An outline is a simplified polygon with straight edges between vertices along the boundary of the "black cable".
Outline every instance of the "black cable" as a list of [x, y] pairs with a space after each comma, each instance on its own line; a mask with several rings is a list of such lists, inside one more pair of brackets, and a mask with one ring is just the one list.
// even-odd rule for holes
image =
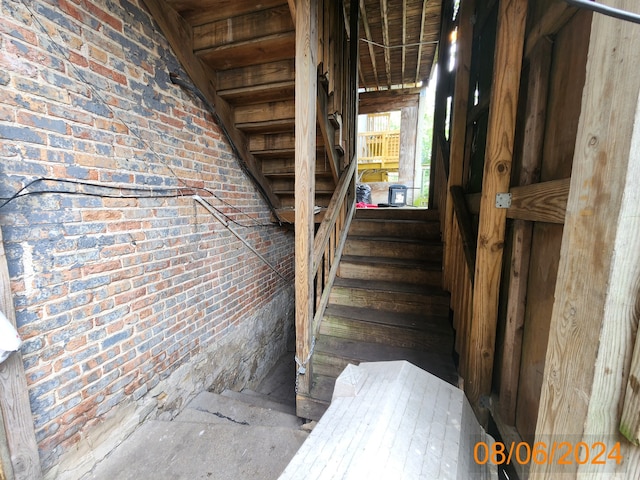
[[[102, 198], [121, 198], [126, 199], [149, 198], [176, 198], [190, 196], [199, 191], [207, 192], [218, 200], [239, 212], [253, 221], [254, 225], [245, 225], [233, 219], [217, 208], [212, 206], [214, 208], [230, 222], [243, 228], [260, 227], [278, 227], [278, 225], [271, 223], [261, 224], [254, 218], [232, 205], [227, 203], [208, 189], [200, 187], [140, 187], [125, 185], [118, 186], [80, 180], [70, 179], [61, 179], [49, 177], [40, 177], [29, 182], [10, 197], [1, 199], [5, 200], [0, 206], [1, 209], [13, 201], [21, 197], [33, 195], [46, 194], [60, 194], [81, 195]], [[51, 182], [76, 185], [101, 189], [136, 192], [140, 193], [128, 195], [113, 195], [81, 191], [57, 190], [41, 190], [30, 192], [24, 192], [30, 187], [41, 182]]]

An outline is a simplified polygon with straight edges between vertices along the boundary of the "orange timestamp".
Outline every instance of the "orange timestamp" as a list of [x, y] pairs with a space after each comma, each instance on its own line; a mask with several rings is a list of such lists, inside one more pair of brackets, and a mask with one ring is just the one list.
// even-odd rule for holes
[[508, 444], [497, 442], [490, 443], [482, 441], [475, 444], [473, 454], [476, 464], [483, 465], [489, 463], [497, 465], [510, 464], [517, 464], [524, 465], [532, 463], [538, 465], [604, 465], [611, 462], [621, 465], [623, 458], [619, 441], [610, 448], [603, 442], [588, 443], [583, 441], [575, 443], [563, 441], [550, 443], [544, 442], [536, 442], [532, 445], [526, 442], [512, 442]]

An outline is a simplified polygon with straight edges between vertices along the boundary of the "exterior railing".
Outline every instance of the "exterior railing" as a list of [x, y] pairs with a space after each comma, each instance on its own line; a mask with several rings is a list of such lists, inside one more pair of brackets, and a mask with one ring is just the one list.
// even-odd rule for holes
[[358, 134], [358, 161], [361, 165], [361, 167], [372, 168], [369, 164], [375, 164], [374, 168], [387, 169], [397, 169], [399, 160], [400, 131], [384, 131], [382, 132], [364, 132]]

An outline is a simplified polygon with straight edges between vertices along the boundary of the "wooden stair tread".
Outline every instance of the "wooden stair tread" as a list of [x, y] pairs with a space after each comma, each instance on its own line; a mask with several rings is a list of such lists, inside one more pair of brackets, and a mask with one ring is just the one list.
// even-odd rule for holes
[[434, 220], [414, 219], [406, 219], [400, 218], [396, 219], [380, 218], [365, 218], [355, 217], [353, 221], [355, 222], [372, 223], [388, 224], [389, 223], [410, 225], [411, 224], [435, 224], [438, 222]]
[[411, 219], [415, 218], [427, 221], [439, 221], [439, 213], [437, 210], [409, 207], [394, 207], [390, 208], [357, 209], [355, 216], [355, 219], [383, 219], [387, 220], [402, 219]]
[[356, 255], [342, 255], [342, 261], [351, 263], [375, 265], [387, 265], [399, 267], [412, 268], [418, 270], [441, 270], [441, 262], [437, 261], [426, 261], [410, 259], [383, 257], [375, 257]]
[[427, 332], [434, 335], [443, 335], [452, 336], [451, 328], [448, 322], [448, 316], [438, 315], [425, 315], [402, 313], [387, 311], [374, 310], [367, 308], [342, 305], [336, 305], [330, 304], [325, 311], [324, 320], [328, 320], [331, 317], [338, 317], [350, 320], [406, 329], [418, 332]]
[[428, 245], [435, 247], [441, 246], [441, 242], [437, 240], [431, 239], [421, 239], [413, 237], [382, 236], [376, 236], [360, 235], [354, 234], [356, 235], [349, 235], [348, 240], [363, 241], [389, 242]]
[[334, 282], [335, 286], [347, 288], [375, 291], [381, 291], [395, 293], [410, 293], [422, 296], [428, 296], [440, 299], [441, 302], [448, 305], [450, 296], [448, 292], [436, 287], [431, 287], [407, 283], [376, 280], [363, 280], [337, 277]]

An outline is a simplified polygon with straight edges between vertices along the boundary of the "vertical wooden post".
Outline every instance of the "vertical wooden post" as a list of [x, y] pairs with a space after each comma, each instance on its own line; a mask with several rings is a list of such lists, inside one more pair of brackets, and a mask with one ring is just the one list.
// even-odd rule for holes
[[453, 202], [450, 191], [452, 186], [462, 186], [467, 118], [469, 95], [470, 74], [474, 25], [472, 20], [475, 12], [475, 0], [463, 0], [460, 7], [460, 19], [458, 29], [456, 57], [455, 84], [453, 102], [449, 175], [447, 189], [447, 197], [445, 215], [445, 230], [443, 234], [445, 247], [444, 262], [444, 285], [448, 290], [452, 290], [454, 279], [451, 271], [453, 264], [452, 257], [455, 253], [453, 247]]
[[[533, 223], [522, 220], [515, 220], [513, 226], [513, 246], [511, 259], [504, 346], [501, 371], [499, 412], [503, 421], [509, 425], [515, 425], [516, 403], [526, 299]], [[531, 56], [527, 91], [525, 133], [522, 149], [522, 161], [518, 185], [528, 185], [539, 181], [539, 175], [542, 159], [548, 95], [552, 48], [551, 42], [545, 38], [541, 38]]]
[[[349, 81], [348, 83], [349, 93], [348, 97], [351, 101], [349, 112], [351, 113], [349, 133], [348, 162], [357, 161], [356, 157], [357, 141], [358, 107], [359, 103], [358, 90], [359, 41], [359, 21], [360, 15], [359, 2], [352, 1], [350, 7], [350, 29], [349, 36], [350, 40], [349, 47]], [[355, 176], [354, 178], [353, 192], [355, 195]]]
[[[314, 219], [313, 215], [315, 196], [316, 112], [317, 80], [318, 16], [317, 0], [298, 0], [296, 4], [295, 111], [295, 240], [296, 354], [300, 362], [304, 362], [308, 359], [313, 333], [311, 328], [314, 315], [314, 272], [312, 271], [314, 242]], [[309, 394], [312, 373], [310, 364], [306, 364], [306, 374], [298, 376], [298, 393], [303, 396]]]
[[473, 300], [473, 313], [470, 334], [469, 364], [466, 370], [465, 389], [470, 402], [483, 421], [487, 410], [480, 408], [480, 397], [490, 393], [494, 356], [499, 290], [503, 256], [506, 215], [506, 209], [496, 208], [496, 194], [509, 191], [514, 144], [516, 117], [523, 51], [528, 0], [500, 0], [499, 5], [495, 59], [491, 94], [481, 201]]
[[10, 455], [3, 418], [3, 415], [0, 409], [0, 480], [14, 480], [13, 471], [12, 469]]
[[416, 155], [416, 144], [418, 120], [418, 106], [402, 107], [401, 114], [401, 123], [399, 153], [399, 184], [408, 185], [409, 189], [406, 200], [407, 204], [413, 205], [414, 193], [412, 179], [415, 171]]
[[[41, 474], [38, 451], [22, 357], [19, 352], [10, 356], [4, 363], [0, 364], [0, 414], [3, 418], [5, 431], [15, 480], [40, 480]], [[10, 280], [2, 235], [0, 229], [0, 309], [15, 327], [15, 312], [11, 293]]]
[[[640, 237], [638, 182], [640, 175], [640, 78], [637, 74], [637, 66], [640, 62], [640, 28], [632, 23], [593, 14], [585, 81], [556, 285], [535, 441], [569, 442], [574, 447], [579, 441], [604, 443], [608, 452], [619, 442], [621, 463], [608, 459], [605, 465], [578, 466], [577, 462], [531, 465], [531, 476], [537, 479], [566, 478], [640, 478], [640, 450], [627, 442], [618, 432], [626, 383], [634, 377], [629, 368], [639, 319]], [[638, 12], [637, 0], [611, 0], [606, 4], [621, 9]], [[637, 418], [637, 405], [632, 415]]]
[[438, 59], [437, 63], [438, 73], [434, 110], [433, 133], [429, 189], [429, 197], [428, 202], [429, 208], [436, 209], [443, 209], [445, 205], [439, 205], [437, 200], [436, 187], [440, 189], [447, 187], [444, 185], [436, 185], [437, 181], [437, 172], [441, 167], [438, 159], [441, 154], [441, 136], [445, 134], [445, 130], [447, 103], [449, 92], [450, 75], [447, 70], [447, 65], [449, 57], [450, 44], [448, 40], [452, 21], [453, 9], [453, 0], [444, 0], [442, 3], [441, 16], [442, 16], [440, 36], [441, 41], [438, 46]]

